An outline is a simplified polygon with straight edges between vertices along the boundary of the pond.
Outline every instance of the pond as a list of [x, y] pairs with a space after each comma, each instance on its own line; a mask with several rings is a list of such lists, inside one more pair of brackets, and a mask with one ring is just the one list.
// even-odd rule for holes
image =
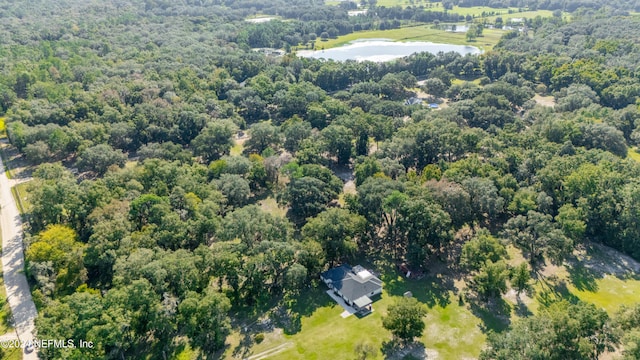
[[[481, 50], [474, 46], [445, 44], [418, 41], [412, 42], [396, 42], [385, 39], [367, 39], [352, 42], [345, 46], [323, 50], [304, 50], [296, 52], [298, 56], [312, 58], [322, 58], [343, 61], [349, 60], [383, 62], [389, 61], [420, 52], [429, 52], [435, 54], [442, 52], [457, 52], [462, 55], [471, 54], [482, 54]], [[316, 44], [316, 48], [323, 46], [319, 40]]]

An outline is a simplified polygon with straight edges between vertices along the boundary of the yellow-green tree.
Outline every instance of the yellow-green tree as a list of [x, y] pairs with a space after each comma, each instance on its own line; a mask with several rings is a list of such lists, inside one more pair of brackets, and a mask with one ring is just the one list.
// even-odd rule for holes
[[40, 284], [44, 293], [64, 294], [73, 291], [86, 280], [86, 270], [83, 263], [84, 245], [78, 241], [76, 232], [68, 226], [58, 224], [49, 226], [35, 237], [36, 241], [31, 244], [26, 252], [26, 258], [30, 275]]

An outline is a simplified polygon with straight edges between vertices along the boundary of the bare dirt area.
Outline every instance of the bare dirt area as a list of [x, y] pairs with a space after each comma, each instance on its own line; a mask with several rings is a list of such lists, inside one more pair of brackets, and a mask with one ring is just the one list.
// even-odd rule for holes
[[621, 253], [609, 247], [600, 244], [592, 243], [588, 243], [584, 245], [581, 245], [575, 253], [575, 261], [570, 261], [570, 265], [580, 264], [586, 269], [601, 276], [608, 275], [612, 275], [623, 278], [635, 275], [640, 272], [640, 263], [629, 256]]
[[535, 100], [538, 105], [549, 107], [554, 107], [555, 105], [555, 100], [553, 96], [542, 96], [538, 94], [536, 94], [533, 99]]
[[287, 349], [292, 346], [293, 346], [293, 342], [287, 342], [270, 349], [254, 355], [250, 356], [245, 359], [252, 360], [260, 360], [273, 357], [279, 353]]
[[[421, 99], [426, 101], [428, 99], [435, 98], [435, 97], [423, 91], [418, 89], [419, 90], [414, 90], [415, 93], [417, 98]], [[438, 108], [436, 109], [443, 109], [448, 107], [448, 99], [444, 98], [437, 98]]]
[[355, 194], [357, 193], [355, 184], [353, 180], [349, 180], [344, 184], [343, 191], [346, 194]]

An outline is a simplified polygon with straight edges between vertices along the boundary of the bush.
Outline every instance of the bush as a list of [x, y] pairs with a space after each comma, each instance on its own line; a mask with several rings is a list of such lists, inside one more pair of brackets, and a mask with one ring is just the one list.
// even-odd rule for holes
[[263, 333], [259, 333], [254, 336], [254, 341], [258, 344], [259, 344], [264, 341], [265, 336], [264, 335]]

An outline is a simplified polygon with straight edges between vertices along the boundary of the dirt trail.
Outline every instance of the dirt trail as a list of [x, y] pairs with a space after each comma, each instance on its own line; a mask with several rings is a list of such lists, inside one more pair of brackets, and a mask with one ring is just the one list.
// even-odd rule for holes
[[262, 360], [268, 358], [277, 354], [293, 346], [293, 342], [287, 342], [275, 347], [257, 354], [251, 356], [245, 359], [248, 360]]

